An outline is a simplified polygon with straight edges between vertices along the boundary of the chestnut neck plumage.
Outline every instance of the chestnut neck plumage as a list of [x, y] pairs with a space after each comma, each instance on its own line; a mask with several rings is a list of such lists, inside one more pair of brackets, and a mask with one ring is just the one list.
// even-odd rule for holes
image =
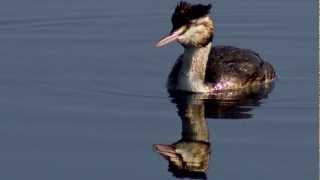
[[207, 46], [201, 47], [185, 47], [183, 56], [182, 65], [182, 66], [178, 75], [178, 80], [177, 89], [180, 90], [192, 92], [199, 92], [206, 93], [210, 92], [210, 88], [209, 85], [205, 84], [205, 75], [207, 64], [208, 58], [211, 50], [212, 44], [211, 42], [206, 45]]

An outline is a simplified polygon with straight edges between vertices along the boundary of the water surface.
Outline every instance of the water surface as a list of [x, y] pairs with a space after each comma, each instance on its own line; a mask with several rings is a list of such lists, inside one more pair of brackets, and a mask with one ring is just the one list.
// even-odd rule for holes
[[[1, 114], [0, 129], [0, 179], [27, 179], [176, 179], [167, 169], [168, 163], [151, 148], [153, 144], [161, 143], [170, 144], [181, 137], [181, 121], [177, 113], [176, 104], [172, 102], [165, 88], [166, 77], [176, 58], [183, 50], [177, 45], [172, 45], [162, 49], [153, 48], [156, 41], [170, 30], [170, 16], [176, 2], [167, 0], [159, 1], [83, 1], [42, 0], [30, 1], [5, 0], [0, 5], [0, 109]], [[316, 178], [316, 104], [317, 87], [316, 83], [317, 71], [315, 30], [316, 26], [316, 1], [283, 0], [279, 1], [245, 0], [220, 0], [213, 2], [213, 16], [216, 22], [216, 33], [214, 43], [221, 45], [233, 45], [257, 51], [276, 68], [279, 78], [272, 92], [265, 98], [259, 101], [259, 105], [241, 106], [246, 109], [247, 118], [233, 120], [224, 116], [215, 116], [207, 118], [212, 153], [209, 162], [208, 179], [287, 179], [296, 180]]]

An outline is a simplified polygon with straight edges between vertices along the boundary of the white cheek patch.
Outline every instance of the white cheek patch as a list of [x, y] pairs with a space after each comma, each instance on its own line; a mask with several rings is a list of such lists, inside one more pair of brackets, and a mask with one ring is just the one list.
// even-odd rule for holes
[[196, 43], [201, 41], [201, 38], [202, 40], [204, 35], [205, 37], [206, 28], [202, 25], [198, 26], [192, 26], [181, 36], [181, 40], [183, 41]]
[[213, 23], [209, 16], [206, 16], [199, 19], [193, 20], [192, 19], [191, 24], [188, 28], [187, 31], [178, 38], [178, 41], [183, 44], [187, 45], [196, 46], [202, 43], [206, 43], [212, 32], [213, 28]]

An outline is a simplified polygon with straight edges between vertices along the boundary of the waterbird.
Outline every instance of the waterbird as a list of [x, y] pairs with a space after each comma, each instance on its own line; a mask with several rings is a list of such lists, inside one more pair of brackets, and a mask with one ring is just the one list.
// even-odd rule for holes
[[177, 111], [176, 111], [181, 121], [181, 138], [170, 144], [154, 144], [153, 149], [168, 161], [168, 170], [174, 177], [181, 178], [206, 179], [206, 173], [209, 167], [209, 163], [213, 163], [215, 158], [213, 153], [214, 141], [213, 142], [209, 135], [210, 134], [207, 119], [233, 120], [250, 119], [253, 115], [251, 111], [262, 104], [262, 99], [268, 98], [268, 95], [273, 89], [272, 83], [259, 86], [255, 86], [248, 88], [239, 89], [237, 91], [213, 94], [203, 93], [193, 93], [177, 91], [169, 91], [169, 95], [172, 103], [176, 105]]
[[162, 156], [169, 162], [168, 171], [172, 172], [175, 177], [183, 178], [187, 177], [191, 178], [195, 178], [206, 179], [206, 172], [208, 168], [210, 154], [211, 152], [209, 138], [209, 132], [205, 115], [205, 97], [199, 95], [205, 95], [203, 94], [192, 94], [180, 93], [178, 94], [169, 94], [173, 99], [173, 103], [176, 103], [177, 107], [177, 112], [181, 120], [182, 127], [181, 138], [174, 143], [170, 144], [154, 144], [153, 146], [155, 151], [159, 153]]
[[196, 93], [213, 93], [230, 90], [236, 90], [273, 82], [276, 78], [276, 73], [271, 64], [263, 60], [259, 54], [252, 50], [248, 49], [243, 49], [231, 46], [213, 46], [213, 39], [215, 32], [215, 24], [213, 20], [209, 15], [212, 4], [205, 5], [201, 4], [192, 4], [185, 1], [180, 1], [177, 5], [171, 18], [172, 25], [172, 29], [168, 35], [160, 40], [155, 47], [161, 47], [165, 45], [176, 41], [183, 46], [184, 50], [183, 54], [179, 56], [170, 73], [167, 82], [167, 87], [169, 91], [184, 91]]

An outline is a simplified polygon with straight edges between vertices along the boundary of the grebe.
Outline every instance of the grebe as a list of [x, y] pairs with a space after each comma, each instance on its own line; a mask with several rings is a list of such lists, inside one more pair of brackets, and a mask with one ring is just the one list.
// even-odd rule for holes
[[174, 102], [177, 106], [177, 112], [181, 120], [182, 127], [181, 138], [177, 141], [171, 144], [157, 144], [153, 145], [155, 151], [164, 157], [169, 162], [169, 166], [168, 170], [173, 173], [174, 176], [182, 178], [186, 177], [193, 178], [198, 177], [202, 179], [206, 179], [206, 172], [208, 168], [211, 149], [209, 139], [209, 131], [205, 115], [205, 97], [201, 96], [207, 94], [194, 94], [180, 93], [176, 95], [178, 96], [173, 95]]
[[178, 90], [191, 92], [210, 93], [220, 92], [226, 90], [234, 90], [269, 83], [276, 79], [276, 74], [272, 66], [267, 62], [263, 61], [261, 57], [254, 51], [247, 49], [242, 49], [230, 46], [218, 46], [212, 47], [212, 41], [214, 34], [214, 22], [208, 15], [211, 8], [211, 4], [207, 5], [197, 4], [193, 5], [182, 0], [176, 7], [171, 19], [173, 27], [170, 34], [162, 39], [157, 43], [156, 47], [160, 47], [172, 42], [177, 41], [184, 47], [184, 52], [177, 60], [172, 70], [169, 75], [167, 83], [167, 87], [169, 91], [173, 91]]
[[268, 97], [268, 94], [272, 91], [273, 85], [271, 82], [260, 86], [252, 86], [248, 88], [243, 88], [236, 91], [221, 93], [212, 94], [206, 93], [194, 93], [175, 91], [170, 91], [169, 93], [172, 103], [176, 105], [177, 109], [177, 113], [181, 120], [181, 138], [170, 144], [153, 144], [154, 150], [162, 156], [169, 162], [168, 171], [172, 172], [175, 177], [184, 178], [197, 178], [206, 179], [206, 172], [210, 163], [214, 162], [212, 147], [215, 147], [210, 140], [209, 129], [207, 123], [207, 119], [234, 119], [232, 120], [249, 119], [252, 117], [251, 111], [256, 107], [261, 105], [261, 100]]

